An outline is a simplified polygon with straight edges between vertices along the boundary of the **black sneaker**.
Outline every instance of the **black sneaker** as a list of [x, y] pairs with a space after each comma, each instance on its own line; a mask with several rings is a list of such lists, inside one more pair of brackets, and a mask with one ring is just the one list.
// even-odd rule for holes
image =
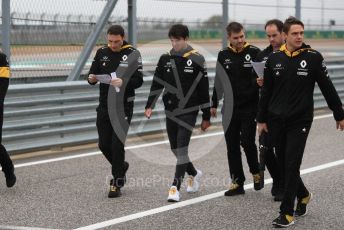
[[259, 173], [255, 174], [253, 174], [254, 189], [257, 190], [263, 189], [262, 188], [262, 184], [261, 179], [262, 179]]
[[[124, 176], [122, 181], [122, 179], [118, 179], [117, 183], [118, 187], [123, 187], [126, 182], [126, 172], [127, 172], [129, 167], [129, 163], [125, 161], [124, 162], [123, 166], [124, 172]], [[111, 179], [110, 182], [110, 186], [114, 184], [114, 179]]]
[[110, 189], [108, 196], [110, 198], [116, 198], [121, 196], [122, 194], [120, 190], [121, 189], [113, 185], [112, 186], [111, 184]]
[[232, 183], [230, 186], [229, 190], [224, 193], [225, 196], [232, 196], [236, 195], [245, 194], [245, 189], [244, 191], [243, 185], [240, 185], [236, 183]]
[[14, 173], [15, 172], [11, 172], [9, 173], [5, 173], [6, 181], [7, 188], [8, 187], [13, 187], [15, 185], [16, 181], [16, 177]]
[[301, 217], [307, 215], [307, 206], [311, 200], [313, 196], [312, 193], [309, 193], [309, 195], [303, 198], [299, 199], [298, 200], [295, 212], [294, 213], [295, 217]]
[[274, 221], [273, 219], [272, 225], [276, 227], [283, 228], [288, 227], [294, 224], [294, 217], [286, 214], [280, 214], [279, 218], [278, 216]]

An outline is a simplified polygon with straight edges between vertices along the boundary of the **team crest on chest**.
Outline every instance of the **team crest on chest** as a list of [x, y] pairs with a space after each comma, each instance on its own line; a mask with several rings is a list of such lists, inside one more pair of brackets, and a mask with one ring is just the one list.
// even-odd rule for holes
[[252, 68], [251, 59], [251, 58], [250, 54], [246, 54], [245, 57], [244, 65], [243, 66], [248, 68]]
[[297, 75], [300, 76], [308, 76], [308, 69], [306, 68], [307, 64], [306, 60], [302, 60], [300, 63], [300, 67], [302, 68], [298, 68]]
[[190, 59], [186, 62], [187, 66], [185, 66], [184, 71], [184, 72], [189, 73], [193, 73], [194, 70], [193, 69], [192, 63], [193, 63], [191, 59]]
[[128, 60], [127, 62], [128, 56], [127, 55], [123, 55], [122, 57], [122, 61], [121, 59], [119, 66], [126, 67], [128, 67]]
[[300, 63], [300, 65], [303, 69], [304, 68], [307, 66], [307, 62], [304, 60], [303, 59]]

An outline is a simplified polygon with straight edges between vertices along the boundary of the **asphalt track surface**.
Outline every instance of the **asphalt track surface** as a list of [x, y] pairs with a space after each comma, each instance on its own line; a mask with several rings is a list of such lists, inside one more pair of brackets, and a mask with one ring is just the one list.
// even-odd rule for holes
[[[126, 160], [131, 164], [127, 174], [128, 182], [122, 191], [124, 196], [114, 199], [107, 198], [110, 167], [103, 156], [97, 151], [85, 152], [77, 154], [40, 156], [15, 160], [17, 183], [13, 188], [6, 188], [4, 176], [0, 176], [0, 229], [144, 229], [272, 229], [271, 221], [278, 215], [279, 203], [274, 202], [270, 193], [271, 181], [267, 172], [265, 189], [256, 192], [252, 188], [252, 178], [248, 171], [245, 156], [243, 159], [246, 178], [245, 187], [247, 194], [233, 197], [224, 197], [223, 192], [227, 189], [229, 178], [226, 150], [223, 134], [218, 131], [202, 133], [197, 130], [193, 136], [190, 147], [190, 155], [196, 167], [203, 171], [201, 190], [194, 194], [187, 194], [184, 185], [181, 190], [181, 202], [172, 204], [167, 202], [168, 189], [173, 178], [175, 160], [165, 139], [159, 142], [133, 143], [127, 145]], [[309, 206], [309, 214], [305, 217], [297, 219], [296, 224], [289, 229], [343, 229], [344, 203], [343, 195], [344, 181], [344, 133], [335, 129], [335, 123], [331, 115], [316, 116], [311, 130], [301, 168], [302, 177], [307, 187], [315, 195]]]

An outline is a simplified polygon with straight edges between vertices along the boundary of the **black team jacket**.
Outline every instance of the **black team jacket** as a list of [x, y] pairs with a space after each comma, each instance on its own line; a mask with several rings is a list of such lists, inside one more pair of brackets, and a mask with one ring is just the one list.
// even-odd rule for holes
[[259, 97], [259, 88], [256, 82], [257, 75], [254, 73], [251, 61], [256, 61], [257, 55], [260, 51], [256, 46], [253, 46], [248, 43], [245, 43], [244, 48], [239, 51], [230, 46], [225, 48], [218, 53], [217, 65], [216, 68], [215, 85], [212, 98], [212, 108], [218, 108], [218, 101], [222, 98], [223, 90], [229, 90], [222, 88], [223, 84], [223, 81], [230, 81], [233, 93], [233, 98], [234, 106], [233, 117], [244, 116], [248, 115], [251, 116], [256, 116], [257, 108]]
[[273, 47], [270, 45], [268, 46], [263, 50], [259, 52], [257, 56], [256, 61], [260, 62], [263, 61], [267, 61], [268, 57], [273, 51]]
[[259, 111], [257, 117], [257, 121], [261, 123], [266, 123], [268, 119], [272, 119], [276, 117], [280, 118], [287, 122], [303, 121], [308, 122], [313, 120], [314, 103], [313, 98], [314, 87], [316, 82], [325, 98], [329, 107], [333, 112], [335, 120], [339, 121], [344, 119], [344, 113], [341, 101], [331, 81], [323, 58], [321, 54], [304, 43], [299, 49], [291, 53], [286, 49], [286, 45], [282, 46], [279, 51], [273, 52], [269, 57], [266, 63], [264, 74], [264, 84], [261, 93], [261, 98], [259, 104]]
[[[137, 50], [125, 41], [124, 42], [119, 52], [113, 52], [109, 47], [105, 46], [97, 50], [96, 54], [93, 61], [90, 69], [89, 74], [111, 74], [112, 72], [116, 72], [116, 75], [123, 80], [123, 85], [121, 88], [120, 93], [123, 98], [123, 103], [126, 114], [126, 116], [128, 112], [132, 112], [133, 107], [133, 103], [135, 96], [135, 90], [141, 86], [143, 82], [142, 65], [142, 61], [141, 56], [138, 50]], [[107, 110], [109, 84], [100, 83], [100, 88], [99, 105], [98, 109], [103, 109]]]
[[175, 116], [191, 113], [198, 113], [200, 107], [203, 113], [201, 117], [205, 120], [210, 120], [210, 108], [209, 85], [204, 57], [190, 46], [189, 45], [186, 49], [180, 52], [175, 52], [173, 49], [169, 52], [161, 56], [158, 62], [154, 75], [152, 84], [150, 90], [150, 94], [145, 108], [154, 108], [156, 102], [160, 94], [163, 92], [163, 102], [166, 110], [174, 113]]

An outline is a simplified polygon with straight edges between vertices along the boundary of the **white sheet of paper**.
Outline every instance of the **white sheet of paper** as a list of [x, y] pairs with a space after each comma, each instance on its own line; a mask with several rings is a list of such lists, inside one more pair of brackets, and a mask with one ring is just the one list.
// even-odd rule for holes
[[[117, 78], [116, 72], [112, 72], [111, 74], [111, 78], [112, 80]], [[119, 87], [115, 87], [115, 89], [117, 93], [120, 92], [120, 88]]]
[[[116, 72], [112, 72], [111, 75], [105, 74], [103, 74], [95, 75], [96, 79], [101, 83], [107, 84], [111, 84], [111, 80], [116, 79], [117, 77]], [[120, 92], [120, 88], [119, 87], [115, 87], [116, 92]]]
[[261, 62], [252, 62], [251, 60], [251, 63], [255, 72], [257, 73], [258, 77], [262, 77], [262, 78], [264, 77], [264, 73], [265, 61]]
[[101, 74], [99, 75], [95, 75], [96, 79], [101, 83], [108, 84], [110, 84], [112, 79], [110, 75], [106, 74]]

